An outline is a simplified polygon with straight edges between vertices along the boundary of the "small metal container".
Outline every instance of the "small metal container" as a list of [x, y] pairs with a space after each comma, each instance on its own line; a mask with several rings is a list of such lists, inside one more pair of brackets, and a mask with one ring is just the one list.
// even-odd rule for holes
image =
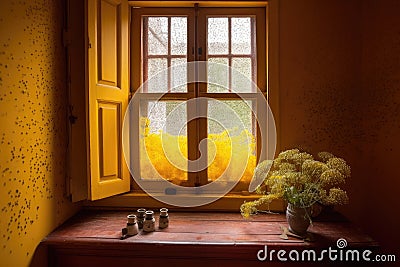
[[138, 234], [138, 226], [136, 218], [136, 215], [132, 214], [131, 214], [127, 216], [127, 234], [128, 236], [132, 236]]
[[166, 208], [161, 208], [160, 211], [159, 224], [159, 228], [164, 229], [162, 228], [167, 228], [169, 224], [169, 220], [168, 209]]
[[150, 210], [148, 211], [146, 211], [145, 222], [144, 220], [143, 227], [143, 231], [147, 232], [151, 232], [155, 231], [155, 223], [154, 212]]
[[141, 229], [143, 228], [143, 223], [145, 219], [145, 217], [146, 209], [142, 208], [139, 208], [137, 211], [138, 215], [137, 216], [137, 220], [138, 228]]

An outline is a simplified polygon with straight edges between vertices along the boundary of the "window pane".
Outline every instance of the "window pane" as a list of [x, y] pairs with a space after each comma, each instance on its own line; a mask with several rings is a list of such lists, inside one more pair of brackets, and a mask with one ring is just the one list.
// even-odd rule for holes
[[186, 114], [186, 104], [182, 101], [142, 101], [140, 108], [141, 123], [140, 128], [140, 167], [142, 179], [166, 179], [177, 184], [187, 179], [187, 141]]
[[208, 34], [207, 44], [208, 42], [207, 48], [208, 54], [214, 55], [219, 54], [228, 54], [229, 49], [228, 48], [229, 43], [228, 36], [228, 18], [208, 18], [208, 28], [207, 32]]
[[241, 18], [232, 18], [231, 21], [232, 25], [231, 28], [232, 32], [231, 39], [232, 46], [231, 48], [232, 54], [239, 54], [243, 55], [247, 54], [250, 55], [251, 53], [251, 48], [252, 44], [251, 39], [251, 20], [253, 20], [249, 17], [243, 18], [245, 17]]
[[171, 20], [171, 54], [174, 55], [186, 55], [187, 53], [187, 18], [185, 17], [172, 17]]
[[[185, 58], [174, 58], [172, 59], [171, 60], [172, 69], [171, 76], [171, 92], [187, 92], [187, 66], [185, 65], [181, 65], [187, 63], [187, 59]], [[174, 66], [178, 66], [179, 67], [174, 67]]]
[[164, 55], [168, 54], [168, 17], [149, 17], [143, 19], [147, 19], [148, 25], [147, 32], [148, 40], [148, 55]]
[[233, 71], [232, 78], [232, 91], [237, 92], [251, 92], [253, 91], [252, 80], [252, 69], [251, 58], [232, 58], [232, 68], [244, 75], [241, 75], [234, 72]]
[[[167, 70], [167, 59], [157, 58], [153, 58], [155, 59], [148, 59], [148, 63], [147, 67], [148, 73], [147, 92], [167, 92], [168, 90], [168, 83], [167, 72], [162, 70]], [[159, 74], [160, 71], [164, 71], [160, 73]]]
[[[209, 180], [215, 180], [221, 177], [223, 181], [236, 178], [241, 176], [241, 181], [248, 182], [251, 180], [256, 162], [256, 156], [255, 135], [252, 124], [253, 116], [251, 108], [252, 101], [232, 100], [225, 100], [223, 101], [209, 101], [208, 106], [208, 161], [209, 159], [208, 176]], [[248, 165], [243, 166], [244, 162]]]
[[[224, 93], [229, 92], [229, 87], [228, 82], [229, 84], [229, 78], [228, 59], [226, 58], [208, 58], [208, 84], [207, 91], [213, 93]], [[219, 65], [221, 64], [225, 66], [223, 66]]]

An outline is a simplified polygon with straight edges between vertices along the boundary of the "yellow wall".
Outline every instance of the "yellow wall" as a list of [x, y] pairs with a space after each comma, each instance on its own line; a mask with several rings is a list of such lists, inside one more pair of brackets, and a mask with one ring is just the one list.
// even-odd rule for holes
[[67, 135], [66, 122], [66, 102], [65, 63], [61, 35], [62, 23], [62, 1], [39, 0], [27, 1], [1, 1], [0, 8], [0, 203], [0, 266], [28, 266], [39, 241], [78, 209], [64, 197], [65, 188]]
[[281, 148], [301, 147], [314, 153], [325, 149], [345, 158], [352, 167], [352, 177], [348, 182], [347, 187], [350, 198], [350, 205], [338, 208], [353, 221], [379, 241], [389, 252], [398, 247], [397, 241], [400, 237], [398, 224], [394, 218], [398, 212], [396, 208], [400, 191], [400, 181], [398, 172], [400, 145], [400, 1], [396, 0], [329, 1], [313, 0], [280, 0], [280, 46], [279, 61]]

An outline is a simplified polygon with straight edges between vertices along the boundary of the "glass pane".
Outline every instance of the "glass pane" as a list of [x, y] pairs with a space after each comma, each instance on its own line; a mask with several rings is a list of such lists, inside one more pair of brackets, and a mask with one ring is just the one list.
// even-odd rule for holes
[[[221, 178], [222, 182], [232, 179], [237, 179], [241, 176], [241, 181], [250, 182], [252, 177], [256, 162], [256, 154], [255, 135], [252, 124], [253, 116], [251, 108], [252, 101], [234, 100], [228, 100], [220, 101], [214, 100], [208, 102], [208, 158], [209, 162], [208, 173], [208, 179], [213, 180]], [[244, 167], [243, 163], [248, 163]]]
[[252, 82], [252, 69], [251, 58], [233, 58], [232, 61], [232, 68], [239, 72], [240, 72], [240, 74], [234, 71], [232, 73], [232, 91], [235, 92], [250, 92], [254, 91], [255, 89], [253, 90]]
[[155, 59], [148, 59], [148, 67], [147, 65], [148, 74], [147, 91], [150, 92], [167, 92], [168, 90], [168, 84], [167, 71], [162, 71], [167, 69], [167, 59], [153, 58]]
[[209, 55], [224, 54], [228, 54], [228, 47], [229, 43], [228, 38], [228, 18], [208, 18], [208, 29], [207, 50]]
[[251, 108], [252, 100], [213, 100], [208, 102], [208, 117], [212, 119], [208, 121], [208, 132], [212, 134], [219, 133], [221, 132], [222, 126], [226, 130], [232, 131], [239, 129], [245, 129], [252, 133], [253, 132], [252, 121], [252, 112]]
[[249, 17], [245, 18], [246, 17], [242, 17], [240, 18], [232, 18], [231, 21], [231, 29], [232, 33], [231, 38], [231, 43], [232, 47], [231, 48], [232, 54], [239, 54], [243, 55], [247, 54], [250, 55], [251, 53], [251, 44], [252, 46], [251, 37], [251, 20], [253, 20]]
[[182, 101], [142, 101], [140, 108], [141, 123], [140, 128], [140, 167], [142, 179], [165, 179], [177, 184], [187, 179], [187, 139], [186, 116], [186, 104]]
[[148, 42], [148, 55], [164, 55], [168, 54], [168, 17], [147, 17], [148, 26], [147, 30]]
[[229, 78], [228, 59], [226, 58], [209, 58], [208, 61], [209, 62], [208, 67], [208, 85], [207, 90], [208, 92], [217, 93], [224, 93], [229, 92]]
[[187, 92], [187, 66], [184, 64], [188, 62], [186, 58], [172, 58], [171, 61], [172, 70], [171, 73], [171, 92]]
[[187, 18], [185, 17], [171, 17], [171, 54], [174, 55], [186, 55], [187, 53]]

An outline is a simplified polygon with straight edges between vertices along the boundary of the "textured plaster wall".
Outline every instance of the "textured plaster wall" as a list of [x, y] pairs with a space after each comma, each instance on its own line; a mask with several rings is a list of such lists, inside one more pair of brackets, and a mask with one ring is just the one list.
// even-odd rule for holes
[[362, 36], [362, 89], [359, 94], [363, 102], [362, 112], [363, 116], [361, 127], [363, 131], [360, 139], [362, 151], [359, 155], [360, 161], [358, 184], [363, 184], [363, 197], [356, 215], [354, 219], [361, 222], [363, 227], [393, 252], [398, 253], [400, 235], [398, 219], [398, 207], [400, 191], [400, 175], [399, 171], [400, 151], [400, 11], [400, 0], [383, 0], [379, 1], [365, 0], [362, 4], [362, 19], [363, 23]]
[[352, 122], [359, 120], [359, 115], [354, 112], [359, 84], [359, 74], [360, 29], [358, 20], [359, 6], [359, 1], [330, 1], [308, 0], [301, 1], [281, 0], [280, 5], [280, 96], [281, 141], [282, 149], [290, 148], [295, 146], [303, 148], [311, 152], [316, 152], [324, 149], [340, 154], [344, 153], [357, 134]]
[[395, 252], [391, 249], [398, 248], [399, 232], [395, 217], [400, 189], [399, 162], [400, 138], [400, 0], [340, 0], [336, 1], [304, 0], [300, 1], [280, 0], [280, 44], [279, 48], [281, 149], [299, 147], [314, 153], [323, 150], [330, 151], [346, 159], [352, 168], [352, 177], [346, 185], [350, 198], [350, 205], [338, 208], [358, 225], [380, 242], [387, 252]]
[[64, 196], [65, 189], [67, 136], [65, 119], [66, 115], [65, 57], [62, 42], [63, 9], [62, 1], [43, 0], [15, 1], [1, 1], [0, 16], [0, 231], [0, 266], [27, 266], [40, 240], [76, 211], [76, 207], [70, 204]]

